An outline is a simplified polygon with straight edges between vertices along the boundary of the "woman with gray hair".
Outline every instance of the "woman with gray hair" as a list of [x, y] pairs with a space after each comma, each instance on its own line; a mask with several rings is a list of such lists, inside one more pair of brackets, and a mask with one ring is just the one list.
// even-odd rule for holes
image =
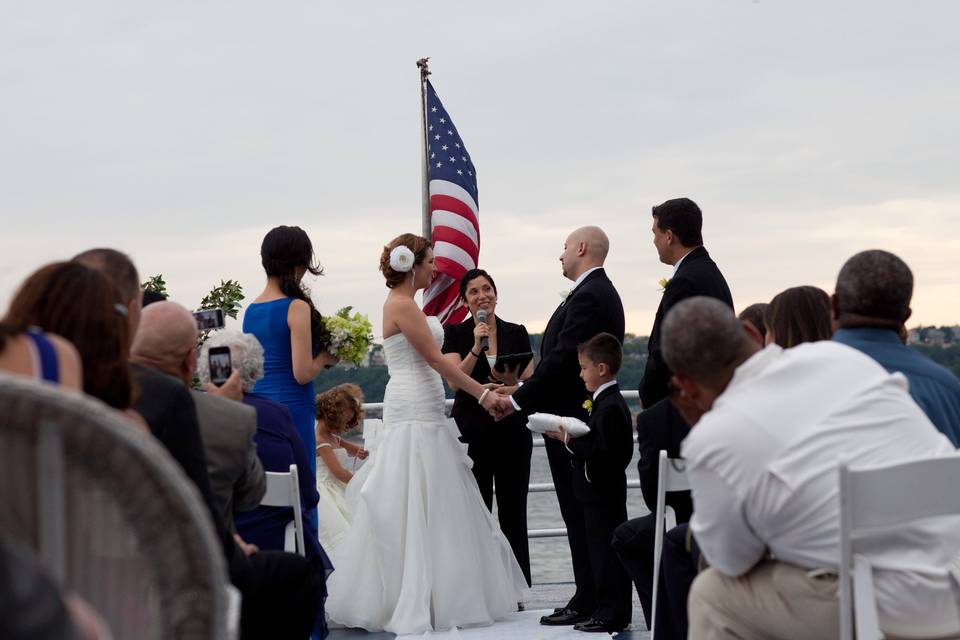
[[254, 385], [264, 374], [264, 350], [254, 335], [233, 330], [224, 330], [212, 332], [202, 346], [197, 365], [197, 374], [202, 384], [206, 384], [210, 382], [209, 352], [212, 347], [228, 347], [230, 351], [232, 369], [240, 373], [242, 389], [245, 395], [252, 394]]
[[[264, 351], [254, 335], [231, 330], [220, 330], [210, 334], [201, 349], [197, 370], [201, 383], [210, 383], [209, 352], [212, 347], [227, 347], [230, 352], [232, 369], [240, 373], [244, 403], [253, 407], [257, 413], [257, 430], [254, 437], [258, 455], [266, 472], [288, 472], [290, 464], [296, 464], [298, 469], [306, 551], [316, 569], [327, 576], [333, 567], [319, 542], [315, 524], [306, 514], [316, 507], [319, 497], [307, 453], [286, 406], [251, 392], [257, 380], [263, 377]], [[293, 519], [292, 508], [260, 506], [252, 510], [235, 514], [236, 529], [243, 539], [261, 549], [283, 550], [286, 525]]]

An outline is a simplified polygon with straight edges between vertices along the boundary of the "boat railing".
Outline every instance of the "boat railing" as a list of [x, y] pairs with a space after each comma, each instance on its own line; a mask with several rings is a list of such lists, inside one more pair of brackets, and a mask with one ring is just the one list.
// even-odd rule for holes
[[[528, 530], [528, 537], [532, 539], [543, 538], [566, 537], [566, 528], [544, 528]], [[382, 418], [383, 402], [363, 403], [365, 418]], [[551, 481], [543, 483], [529, 483], [528, 492], [535, 493], [550, 492], [554, 491], [554, 485]], [[638, 390], [622, 390], [621, 393], [628, 404], [637, 405], [639, 401]], [[534, 434], [533, 443], [534, 448], [543, 448], [545, 444], [544, 437]], [[640, 488], [639, 479], [627, 479], [627, 490]], [[453, 405], [453, 399], [446, 399], [445, 404], [445, 410], [448, 417]], [[636, 432], [633, 437], [636, 444]]]

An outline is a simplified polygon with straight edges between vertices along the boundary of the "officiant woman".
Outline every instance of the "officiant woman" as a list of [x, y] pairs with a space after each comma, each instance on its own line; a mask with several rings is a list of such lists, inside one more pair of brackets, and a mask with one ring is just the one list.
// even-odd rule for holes
[[[452, 413], [473, 462], [472, 470], [487, 508], [492, 511], [495, 486], [499, 523], [529, 584], [531, 579], [527, 532], [527, 496], [532, 448], [532, 436], [525, 424], [525, 418], [515, 414], [496, 423], [470, 394], [454, 388], [456, 392]], [[474, 269], [466, 272], [460, 283], [460, 298], [471, 314], [460, 324], [446, 326], [442, 351], [447, 358], [480, 383], [496, 382], [511, 386], [529, 377], [533, 370], [532, 360], [521, 372], [506, 370], [501, 374], [494, 369], [497, 355], [526, 353], [532, 349], [525, 326], [501, 320], [496, 313], [497, 289], [492, 277], [483, 269]], [[485, 316], [485, 322], [479, 322], [478, 315]]]

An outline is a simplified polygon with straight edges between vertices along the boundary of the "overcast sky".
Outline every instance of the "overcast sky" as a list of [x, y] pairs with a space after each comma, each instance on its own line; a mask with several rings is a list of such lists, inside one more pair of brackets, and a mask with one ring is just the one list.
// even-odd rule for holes
[[900, 254], [915, 272], [914, 324], [960, 323], [960, 84], [960, 5], [954, 2], [686, 2], [404, 3], [254, 2], [47, 2], [3, 3], [0, 29], [0, 309], [5, 309], [18, 284], [36, 267], [96, 245], [114, 246], [131, 254], [144, 277], [162, 272], [174, 299], [192, 308], [219, 278], [239, 279], [252, 300], [264, 285], [258, 252], [263, 233], [276, 224], [297, 224], [308, 230], [327, 275], [309, 283], [322, 313], [350, 303], [370, 315], [379, 333], [384, 285], [376, 267], [382, 245], [400, 232], [420, 230], [420, 143], [417, 57], [430, 55], [435, 87], [456, 124], [478, 169], [482, 234], [480, 262], [499, 282], [501, 316], [540, 332], [567, 287], [557, 260], [566, 234], [578, 225], [599, 224], [613, 239], [608, 270], [624, 301], [628, 331], [648, 334], [659, 299], [657, 281], [671, 272], [656, 259], [650, 232], [650, 206], [679, 195], [694, 198], [703, 208], [705, 243], [730, 283], [738, 310], [796, 284], [815, 284], [830, 291], [842, 262], [859, 249], [884, 248]]

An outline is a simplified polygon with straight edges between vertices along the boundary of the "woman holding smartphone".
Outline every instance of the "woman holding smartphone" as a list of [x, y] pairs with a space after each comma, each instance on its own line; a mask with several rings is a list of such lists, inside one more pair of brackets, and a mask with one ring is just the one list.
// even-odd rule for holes
[[[337, 363], [338, 359], [325, 351], [315, 352], [314, 346], [320, 315], [301, 282], [304, 274], [322, 275], [322, 270], [316, 262], [311, 241], [301, 228], [294, 226], [279, 226], [268, 232], [262, 241], [261, 256], [267, 279], [266, 287], [247, 309], [243, 320], [243, 331], [254, 335], [264, 348], [264, 375], [253, 388], [256, 394], [285, 405], [289, 410], [306, 451], [315, 451], [314, 416], [315, 412], [313, 380], [319, 373]], [[308, 456], [311, 476], [316, 477], [315, 457]]]
[[[498, 422], [471, 396], [447, 381], [456, 392], [452, 413], [461, 434], [461, 440], [468, 444], [468, 454], [473, 462], [472, 470], [487, 508], [492, 511], [495, 485], [500, 527], [509, 543], [529, 585], [531, 581], [526, 516], [532, 442], [531, 432], [525, 427], [525, 417], [514, 414]], [[497, 289], [492, 277], [483, 269], [473, 269], [464, 274], [460, 284], [460, 297], [471, 313], [463, 323], [446, 326], [442, 350], [446, 357], [479, 383], [496, 382], [512, 386], [532, 375], [533, 365], [531, 360], [520, 373], [506, 368], [500, 373], [495, 368], [498, 353], [502, 356], [530, 352], [530, 342], [525, 326], [504, 321], [496, 315]]]

